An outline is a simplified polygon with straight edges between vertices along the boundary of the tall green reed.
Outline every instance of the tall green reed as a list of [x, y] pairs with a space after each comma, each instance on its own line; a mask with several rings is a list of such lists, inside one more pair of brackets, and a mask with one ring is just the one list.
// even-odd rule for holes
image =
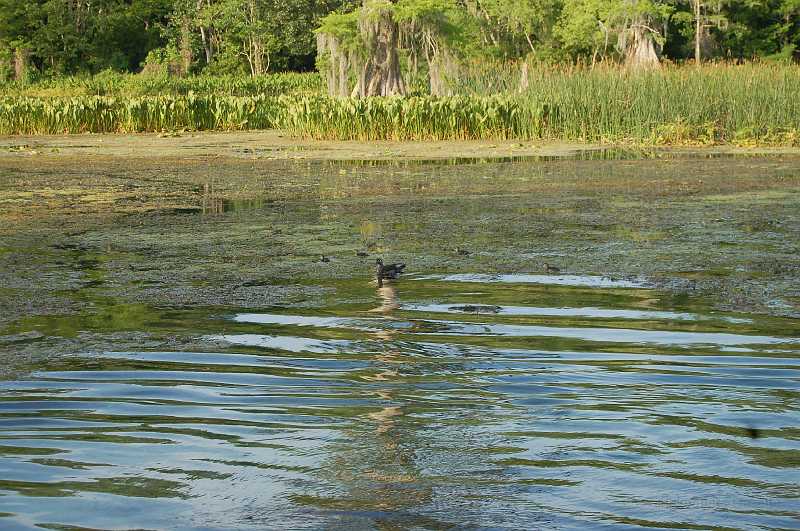
[[[215, 94], [219, 87], [236, 87], [245, 94], [257, 85], [237, 84], [234, 78], [180, 80], [203, 90], [163, 96], [84, 96], [49, 98], [13, 95], [0, 98], [0, 134], [26, 134], [226, 129], [231, 130], [280, 128], [295, 136], [334, 140], [346, 139], [373, 140], [539, 139], [590, 142], [624, 142], [654, 144], [705, 144], [725, 142], [795, 145], [800, 143], [800, 69], [796, 66], [747, 65], [741, 66], [710, 65], [700, 68], [670, 67], [657, 71], [635, 73], [613, 68], [529, 68], [527, 89], [511, 91], [511, 70], [502, 70], [506, 92], [489, 96], [476, 89], [494, 86], [489, 81], [454, 96], [335, 99], [322, 95], [318, 89], [277, 94], [237, 95]], [[177, 93], [182, 85], [173, 85]]]

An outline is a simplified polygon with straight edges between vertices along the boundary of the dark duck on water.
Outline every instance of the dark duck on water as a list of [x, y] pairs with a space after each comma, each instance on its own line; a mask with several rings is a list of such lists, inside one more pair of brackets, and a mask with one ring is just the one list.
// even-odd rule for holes
[[383, 279], [397, 279], [406, 267], [405, 263], [400, 263], [384, 265], [382, 258], [378, 258], [376, 261], [376, 277], [379, 287], [383, 287]]

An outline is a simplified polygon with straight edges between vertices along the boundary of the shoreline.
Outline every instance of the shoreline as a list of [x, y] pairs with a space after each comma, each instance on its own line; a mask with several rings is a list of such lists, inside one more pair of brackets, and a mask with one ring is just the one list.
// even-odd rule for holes
[[612, 150], [642, 155], [651, 152], [685, 155], [701, 154], [705, 155], [800, 156], [800, 147], [743, 147], [727, 144], [704, 146], [688, 146], [582, 143], [553, 141], [481, 140], [407, 141], [361, 141], [315, 140], [292, 137], [278, 130], [260, 130], [256, 131], [212, 131], [169, 133], [40, 135], [0, 136], [0, 159], [30, 156], [49, 158], [75, 156], [107, 157], [226, 158], [253, 160], [358, 161], [430, 161], [484, 158], [493, 159], [536, 157], [576, 157], [582, 154]]

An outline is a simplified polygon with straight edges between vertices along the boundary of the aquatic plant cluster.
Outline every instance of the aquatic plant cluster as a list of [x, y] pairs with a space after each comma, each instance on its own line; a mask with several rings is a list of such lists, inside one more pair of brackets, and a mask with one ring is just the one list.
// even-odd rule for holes
[[271, 82], [242, 79], [239, 86], [232, 79], [213, 81], [201, 79], [173, 80], [172, 94], [160, 96], [129, 96], [122, 90], [119, 95], [54, 97], [48, 98], [25, 95], [11, 95], [0, 98], [0, 134], [30, 134], [132, 132], [151, 132], [185, 130], [238, 130], [279, 128], [295, 136], [335, 140], [557, 139], [575, 141], [659, 144], [706, 144], [721, 143], [793, 145], [800, 143], [800, 70], [795, 66], [746, 65], [675, 68], [637, 73], [616, 69], [550, 69], [530, 72], [526, 90], [491, 95], [463, 84], [455, 96], [416, 96], [377, 98], [331, 98], [313, 89], [318, 77], [297, 77], [281, 96], [266, 88]]
[[229, 130], [266, 129], [281, 126], [286, 110], [286, 104], [280, 101], [294, 101], [293, 97], [190, 95], [183, 96], [147, 96], [134, 98], [98, 96], [83, 96], [63, 98], [8, 97], [0, 99], [0, 134], [120, 133], [189, 130]]

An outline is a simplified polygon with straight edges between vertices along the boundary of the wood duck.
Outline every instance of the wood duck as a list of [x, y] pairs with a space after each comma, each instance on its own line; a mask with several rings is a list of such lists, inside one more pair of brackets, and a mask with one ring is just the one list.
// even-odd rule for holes
[[406, 267], [405, 263], [399, 263], [384, 265], [383, 260], [379, 257], [376, 261], [376, 277], [379, 287], [383, 287], [383, 279], [397, 279]]

